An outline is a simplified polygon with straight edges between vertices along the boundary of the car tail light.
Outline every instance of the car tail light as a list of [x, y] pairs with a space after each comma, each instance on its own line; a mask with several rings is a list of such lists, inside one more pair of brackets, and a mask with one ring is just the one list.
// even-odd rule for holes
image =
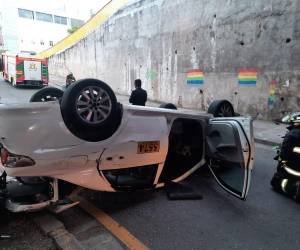
[[5, 148], [1, 148], [1, 161], [2, 165], [5, 165], [9, 157], [9, 153], [8, 152]]
[[32, 166], [36, 163], [30, 157], [19, 155], [13, 154], [9, 152], [4, 148], [1, 148], [1, 163], [6, 167], [14, 168], [15, 167], [25, 167]]

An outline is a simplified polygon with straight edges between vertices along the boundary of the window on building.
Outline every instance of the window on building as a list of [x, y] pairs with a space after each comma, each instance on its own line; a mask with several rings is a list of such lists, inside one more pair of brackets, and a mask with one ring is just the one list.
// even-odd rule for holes
[[58, 16], [55, 15], [54, 18], [54, 22], [60, 24], [67, 25], [67, 18], [66, 17]]
[[33, 11], [28, 10], [24, 9], [20, 9], [20, 8], [18, 9], [19, 17], [21, 17], [30, 19], [34, 19], [34, 15]]
[[36, 52], [34, 51], [27, 51], [21, 50], [20, 53], [23, 54], [32, 55], [36, 55]]
[[49, 45], [52, 46], [53, 46], [53, 41], [49, 41]]
[[53, 19], [51, 14], [42, 13], [40, 12], [36, 12], [36, 19], [42, 21], [49, 22], [53, 22]]
[[72, 19], [70, 19], [71, 21], [71, 27], [80, 27], [84, 22], [84, 21], [77, 19], [70, 18]]
[[42, 39], [40, 42], [41, 45], [44, 45], [44, 41]]

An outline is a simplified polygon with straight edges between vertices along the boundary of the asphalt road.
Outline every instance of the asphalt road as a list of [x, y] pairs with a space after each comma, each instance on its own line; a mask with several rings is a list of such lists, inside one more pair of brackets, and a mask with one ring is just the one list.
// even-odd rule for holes
[[177, 201], [168, 200], [164, 190], [137, 194], [116, 194], [105, 200], [99, 198], [99, 194], [95, 193], [91, 195], [99, 206], [118, 222], [125, 227], [142, 242], [151, 249], [300, 249], [300, 230], [299, 226], [300, 218], [299, 210], [300, 205], [289, 199], [274, 192], [271, 188], [269, 183], [275, 169], [275, 163], [272, 159], [274, 153], [270, 147], [256, 144], [256, 159], [250, 191], [246, 201], [239, 200], [233, 197], [220, 188], [213, 178], [199, 173], [187, 180], [188, 184], [203, 195], [203, 200]]
[[57, 249], [57, 248], [52, 239], [43, 234], [35, 223], [33, 223], [31, 214], [13, 214], [5, 212], [0, 210], [0, 249], [5, 249], [14, 250], [12, 249], [21, 250], [45, 249], [53, 250]]
[[[83, 195], [93, 202], [97, 207], [105, 212], [143, 243], [151, 249], [299, 249], [300, 243], [300, 216], [299, 211], [300, 205], [289, 199], [272, 191], [269, 183], [275, 169], [274, 153], [270, 147], [256, 144], [256, 158], [249, 195], [247, 201], [241, 201], [229, 195], [218, 186], [211, 176], [201, 173], [197, 174], [185, 181], [204, 196], [202, 200], [178, 201], [168, 201], [164, 189], [138, 193], [102, 194], [98, 192], [86, 191]], [[2, 213], [0, 217], [0, 234], [4, 232], [14, 232], [14, 241], [5, 240], [5, 249], [13, 249], [18, 248], [16, 243], [19, 238], [30, 249], [50, 249], [54, 247], [52, 242], [31, 224], [30, 217], [26, 215], [18, 216]], [[58, 218], [66, 224], [66, 228], [72, 232], [81, 240], [89, 241], [89, 249], [102, 249], [95, 236], [109, 233], [101, 226], [96, 227], [94, 223], [79, 207], [62, 213]], [[29, 89], [16, 89], [0, 80], [0, 95], [3, 102], [20, 102], [27, 101], [35, 90]], [[94, 231], [86, 225], [93, 224]], [[42, 240], [33, 242], [33, 238]], [[0, 248], [4, 241], [0, 242]], [[9, 242], [16, 244], [11, 246]]]
[[30, 98], [38, 89], [28, 88], [16, 88], [12, 87], [9, 83], [4, 81], [2, 77], [2, 73], [1, 72], [0, 83], [0, 103], [13, 103], [28, 102]]

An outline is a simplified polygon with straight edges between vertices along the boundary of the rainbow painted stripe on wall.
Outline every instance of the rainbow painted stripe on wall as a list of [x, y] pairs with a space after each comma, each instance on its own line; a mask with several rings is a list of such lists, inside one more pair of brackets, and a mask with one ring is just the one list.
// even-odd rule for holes
[[187, 72], [187, 84], [190, 85], [202, 85], [203, 83], [203, 71], [199, 69], [194, 69]]
[[238, 83], [241, 85], [253, 86], [256, 85], [257, 79], [257, 70], [255, 69], [240, 69], [238, 72]]

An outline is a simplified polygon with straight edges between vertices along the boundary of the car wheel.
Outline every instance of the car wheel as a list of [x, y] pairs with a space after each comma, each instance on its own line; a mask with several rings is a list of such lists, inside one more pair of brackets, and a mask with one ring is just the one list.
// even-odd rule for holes
[[234, 114], [234, 109], [232, 105], [229, 101], [225, 100], [216, 100], [211, 103], [208, 109], [208, 113], [213, 114], [214, 117], [233, 117], [235, 113]]
[[164, 103], [160, 105], [159, 108], [171, 109], [176, 110], [177, 110], [177, 109], [176, 105], [175, 105], [171, 103]]
[[43, 102], [54, 101], [59, 99], [63, 96], [64, 92], [61, 90], [57, 88], [53, 87], [46, 87], [38, 91], [34, 94], [32, 96], [30, 99], [30, 102]]
[[77, 137], [84, 140], [94, 142], [104, 140], [110, 137], [117, 129], [121, 121], [121, 117], [120, 106], [112, 89], [105, 83], [96, 79], [83, 79], [69, 86], [62, 97], [61, 110], [64, 121], [69, 130]]

